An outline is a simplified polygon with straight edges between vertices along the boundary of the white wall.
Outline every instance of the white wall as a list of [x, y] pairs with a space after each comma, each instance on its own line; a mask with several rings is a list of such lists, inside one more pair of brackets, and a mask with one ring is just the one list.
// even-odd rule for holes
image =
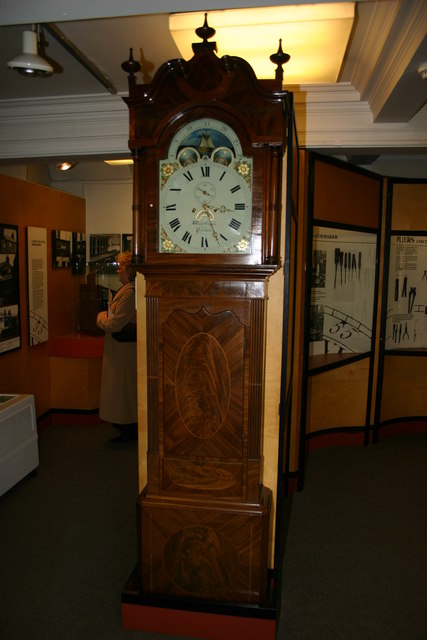
[[132, 185], [129, 183], [122, 184], [122, 183], [109, 184], [103, 183], [88, 183], [84, 185], [84, 197], [86, 201], [86, 232], [88, 237], [90, 234], [113, 233], [132, 233]]

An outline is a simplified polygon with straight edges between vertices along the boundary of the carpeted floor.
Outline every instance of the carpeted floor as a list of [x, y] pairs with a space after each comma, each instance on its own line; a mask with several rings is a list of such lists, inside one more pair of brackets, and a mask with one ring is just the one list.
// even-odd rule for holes
[[294, 496], [287, 540], [283, 579], [283, 607], [278, 636], [287, 640], [420, 640], [427, 639], [427, 436], [385, 437], [377, 445], [321, 450], [310, 454], [304, 491]]
[[[279, 640], [424, 640], [427, 636], [427, 436], [391, 437], [367, 448], [347, 447], [320, 450], [310, 454], [304, 491], [292, 497], [283, 575], [282, 608], [278, 629]], [[135, 504], [138, 489], [136, 443], [113, 445], [108, 440], [114, 433], [108, 424], [91, 426], [51, 426], [39, 438], [40, 466], [36, 476], [27, 478], [0, 499], [0, 638], [7, 640], [158, 640], [172, 637], [126, 631], [121, 628], [120, 595], [137, 559]]]

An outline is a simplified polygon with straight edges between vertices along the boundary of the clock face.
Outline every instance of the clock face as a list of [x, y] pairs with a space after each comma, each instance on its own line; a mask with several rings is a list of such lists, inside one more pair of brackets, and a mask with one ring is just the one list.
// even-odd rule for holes
[[238, 138], [228, 125], [212, 119], [202, 119], [188, 124], [177, 132], [170, 144], [167, 159], [159, 162], [159, 251], [171, 253], [222, 253], [245, 254], [251, 252], [252, 194], [252, 159], [243, 156]]

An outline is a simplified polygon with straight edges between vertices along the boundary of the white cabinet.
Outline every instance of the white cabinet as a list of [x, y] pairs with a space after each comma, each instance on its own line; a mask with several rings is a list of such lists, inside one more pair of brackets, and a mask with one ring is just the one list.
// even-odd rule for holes
[[0, 396], [0, 495], [2, 495], [14, 485], [37, 467], [39, 463], [37, 427], [34, 400], [34, 395], [14, 394], [2, 394]]

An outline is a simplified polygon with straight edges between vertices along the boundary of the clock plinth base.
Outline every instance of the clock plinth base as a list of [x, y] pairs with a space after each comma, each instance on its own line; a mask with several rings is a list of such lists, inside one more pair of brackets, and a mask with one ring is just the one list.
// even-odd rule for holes
[[268, 552], [271, 491], [263, 487], [259, 503], [251, 504], [234, 501], [228, 501], [173, 498], [165, 496], [141, 494], [138, 501], [139, 547], [138, 578], [145, 593], [210, 601], [261, 605], [266, 602], [268, 581]]

